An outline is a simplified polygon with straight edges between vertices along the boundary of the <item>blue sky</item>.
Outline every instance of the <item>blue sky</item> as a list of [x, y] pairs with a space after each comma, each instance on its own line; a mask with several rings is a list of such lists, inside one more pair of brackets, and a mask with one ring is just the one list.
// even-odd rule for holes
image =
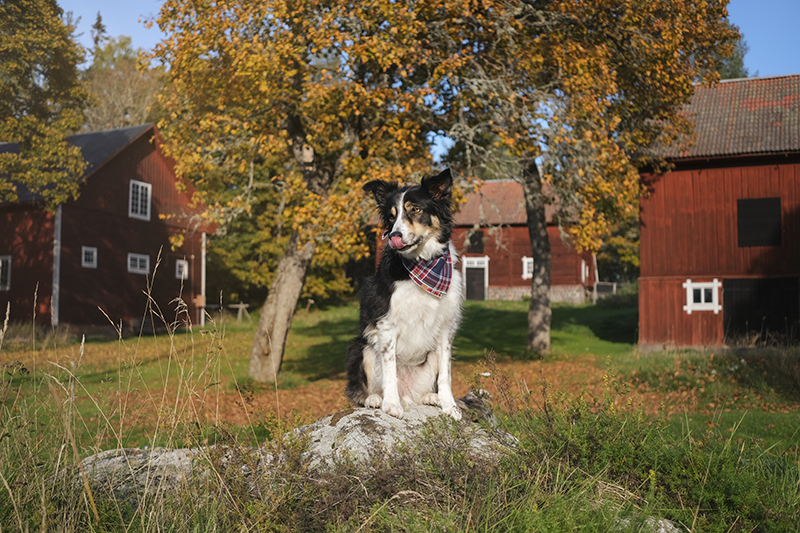
[[[800, 32], [797, 25], [800, 20], [800, 0], [732, 0], [729, 5], [730, 19], [739, 26], [750, 49], [745, 58], [745, 65], [753, 76], [757, 71], [760, 76], [769, 76], [800, 73]], [[109, 34], [113, 36], [126, 35], [132, 37], [134, 47], [152, 48], [162, 37], [157, 28], [146, 29], [142, 21], [156, 16], [163, 0], [151, 0], [124, 1], [116, 0], [58, 0], [59, 5], [66, 11], [71, 11], [81, 19], [78, 30], [82, 34], [81, 41], [86, 47], [91, 44], [90, 29], [95, 20], [97, 12], [101, 13]]]

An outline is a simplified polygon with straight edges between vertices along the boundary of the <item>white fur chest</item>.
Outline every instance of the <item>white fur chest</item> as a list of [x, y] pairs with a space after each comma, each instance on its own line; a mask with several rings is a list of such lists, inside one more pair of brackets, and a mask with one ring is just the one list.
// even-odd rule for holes
[[440, 298], [430, 294], [409, 279], [395, 283], [388, 314], [382, 319], [378, 329], [395, 337], [397, 364], [402, 365], [416, 365], [424, 363], [428, 354], [436, 349], [438, 343], [452, 341], [461, 319], [462, 296], [461, 273], [454, 269], [448, 292]]

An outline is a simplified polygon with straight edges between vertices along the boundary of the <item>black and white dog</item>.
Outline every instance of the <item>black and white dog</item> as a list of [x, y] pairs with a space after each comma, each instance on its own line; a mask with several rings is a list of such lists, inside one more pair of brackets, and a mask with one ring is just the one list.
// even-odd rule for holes
[[402, 187], [378, 179], [363, 186], [375, 198], [388, 241], [375, 275], [366, 280], [361, 293], [360, 330], [347, 352], [348, 397], [354, 405], [378, 408], [398, 418], [403, 418], [403, 405], [423, 404], [436, 405], [457, 420], [462, 416], [453, 395], [451, 381], [451, 358], [452, 342], [461, 320], [462, 304], [461, 273], [453, 267], [458, 258], [450, 240], [452, 229], [452, 177], [448, 168], [436, 176], [423, 179], [420, 185]]

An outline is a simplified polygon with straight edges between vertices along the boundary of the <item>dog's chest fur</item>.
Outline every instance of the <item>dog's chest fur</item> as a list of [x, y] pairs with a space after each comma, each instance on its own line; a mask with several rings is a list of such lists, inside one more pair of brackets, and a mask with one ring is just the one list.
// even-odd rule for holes
[[[456, 269], [452, 277], [450, 288], [441, 299], [429, 294], [409, 279], [394, 282], [387, 314], [377, 319], [376, 325], [365, 331], [368, 342], [373, 345], [378, 345], [378, 335], [388, 335], [394, 337], [397, 364], [405, 366], [418, 365], [424, 363], [429, 353], [435, 350], [438, 342], [444, 338], [451, 342], [461, 318], [461, 304], [462, 298], [461, 275]], [[384, 339], [383, 345], [390, 339]]]

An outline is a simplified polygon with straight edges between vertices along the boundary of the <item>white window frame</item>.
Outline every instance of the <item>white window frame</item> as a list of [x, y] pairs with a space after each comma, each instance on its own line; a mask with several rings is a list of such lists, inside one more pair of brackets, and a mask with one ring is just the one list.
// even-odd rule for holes
[[[129, 187], [129, 210], [128, 214], [130, 218], [133, 218], [147, 221], [151, 220], [152, 206], [152, 185], [148, 183], [135, 180], [130, 180]], [[143, 193], [146, 199], [146, 213], [142, 214], [142, 197]], [[138, 202], [134, 202], [134, 191], [137, 190], [137, 196]]]
[[[84, 268], [89, 268], [96, 269], [98, 264], [98, 255], [97, 248], [95, 247], [82, 246], [81, 253], [81, 266]], [[90, 252], [92, 255], [92, 260], [87, 262], [87, 252]]]
[[183, 281], [189, 279], [189, 261], [185, 259], [177, 259], [176, 262], [175, 275], [176, 279]]
[[0, 280], [2, 279], [2, 275], [5, 270], [6, 276], [6, 283], [1, 285], [0, 286], [0, 291], [9, 291], [11, 286], [11, 272], [12, 260], [11, 255], [0, 255]]
[[470, 256], [461, 256], [462, 270], [462, 287], [463, 295], [466, 296], [466, 272], [467, 268], [484, 268], [484, 295], [487, 300], [488, 298], [489, 261], [490, 257], [487, 255], [478, 257]]
[[527, 280], [533, 278], [534, 265], [534, 261], [533, 257], [524, 256], [521, 258], [522, 262], [522, 279]]
[[[720, 289], [722, 284], [718, 279], [714, 278], [711, 282], [694, 282], [689, 278], [682, 285], [686, 290], [686, 305], [683, 306], [684, 311], [690, 315], [695, 311], [712, 311], [717, 315], [722, 309], [719, 300]], [[700, 290], [701, 302], [694, 302], [694, 291]], [[707, 301], [705, 295], [707, 289], [711, 289], [711, 301]]]
[[[127, 260], [127, 271], [130, 273], [148, 275], [150, 270], [150, 259], [149, 255], [133, 253], [128, 253]], [[136, 261], [135, 267], [132, 263], [133, 259]]]

